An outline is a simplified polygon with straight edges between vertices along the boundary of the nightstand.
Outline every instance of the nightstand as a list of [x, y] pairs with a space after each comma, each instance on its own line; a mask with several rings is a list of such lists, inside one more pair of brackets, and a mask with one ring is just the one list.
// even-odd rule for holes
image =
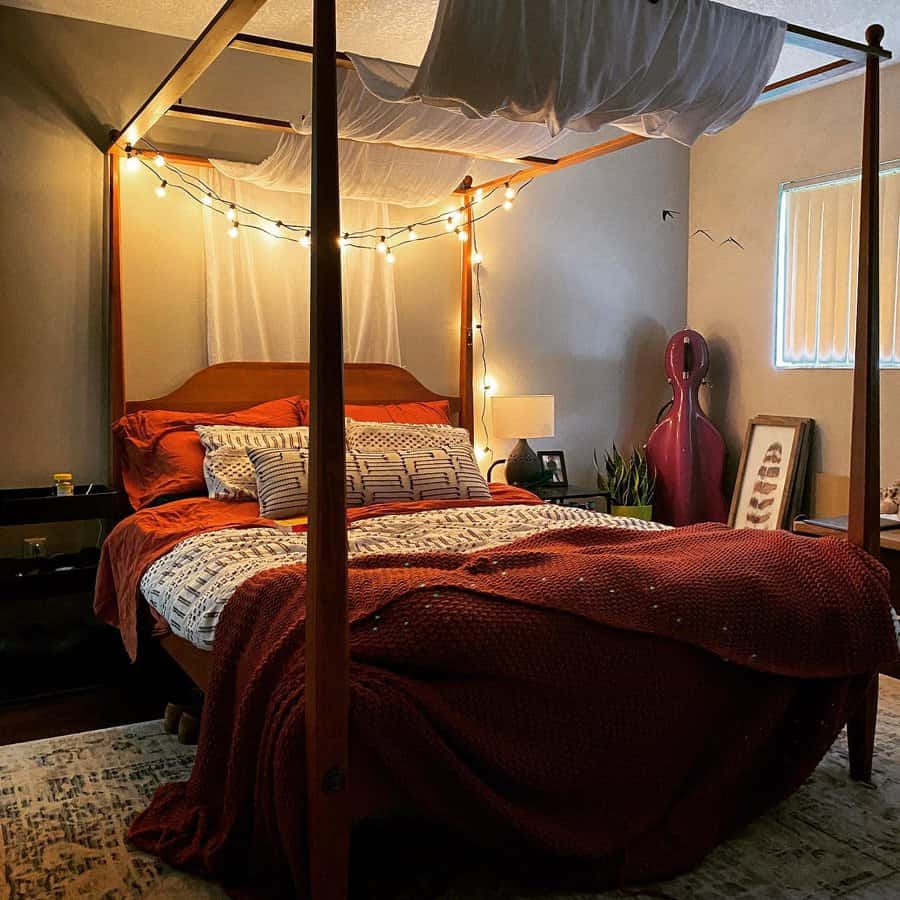
[[559, 505], [572, 506], [585, 509], [594, 510], [597, 502], [602, 499], [606, 507], [605, 511], [609, 513], [609, 492], [600, 489], [574, 485], [547, 484], [529, 489], [541, 499], [548, 503]]
[[103, 485], [77, 485], [74, 496], [56, 496], [54, 487], [0, 490], [0, 526], [97, 520], [97, 542], [76, 552], [33, 558], [0, 558], [0, 703], [4, 704], [82, 690], [122, 678], [129, 666], [117, 631], [98, 622], [93, 615], [93, 592], [100, 552], [99, 547], [107, 529], [123, 514], [121, 493]]

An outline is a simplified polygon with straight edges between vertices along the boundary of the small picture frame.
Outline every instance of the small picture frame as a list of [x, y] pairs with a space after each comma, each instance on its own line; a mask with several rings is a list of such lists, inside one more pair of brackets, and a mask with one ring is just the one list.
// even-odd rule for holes
[[568, 482], [564, 451], [560, 450], [542, 451], [537, 454], [540, 461], [542, 471], [550, 474], [550, 478], [547, 484], [553, 486], [567, 486]]
[[763, 415], [749, 420], [738, 470], [730, 512], [729, 525], [734, 528], [750, 528], [760, 530], [789, 529], [802, 504], [814, 419]]

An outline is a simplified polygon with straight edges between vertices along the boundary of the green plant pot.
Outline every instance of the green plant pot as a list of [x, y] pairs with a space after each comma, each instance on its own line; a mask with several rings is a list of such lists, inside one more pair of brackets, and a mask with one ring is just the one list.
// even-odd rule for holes
[[615, 516], [630, 517], [645, 520], [652, 520], [652, 506], [648, 505], [634, 506], [625, 506], [611, 505], [611, 514]]

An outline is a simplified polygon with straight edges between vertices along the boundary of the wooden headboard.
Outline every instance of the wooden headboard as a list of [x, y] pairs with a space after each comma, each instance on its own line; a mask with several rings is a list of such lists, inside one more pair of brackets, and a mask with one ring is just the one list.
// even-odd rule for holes
[[[231, 412], [271, 400], [294, 395], [309, 397], [309, 364], [297, 362], [228, 362], [210, 366], [197, 372], [179, 387], [167, 395], [151, 399], [127, 401], [125, 407], [127, 413], [148, 409], [165, 409], [189, 412]], [[345, 402], [349, 404], [370, 404], [446, 400], [450, 403], [451, 417], [458, 422], [460, 398], [436, 394], [423, 385], [408, 370], [389, 364], [347, 363], [344, 368]]]

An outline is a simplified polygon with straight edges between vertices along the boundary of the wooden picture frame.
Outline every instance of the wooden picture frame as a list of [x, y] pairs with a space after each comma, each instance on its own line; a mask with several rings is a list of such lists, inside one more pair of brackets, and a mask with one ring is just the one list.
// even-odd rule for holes
[[542, 450], [537, 453], [540, 462], [542, 472], [551, 472], [552, 478], [547, 484], [550, 486], [568, 486], [568, 481], [564, 451], [560, 450]]
[[803, 499], [814, 420], [810, 418], [763, 415], [749, 420], [733, 493], [728, 525], [733, 528], [753, 528], [761, 530], [789, 529], [794, 518], [799, 512]]

